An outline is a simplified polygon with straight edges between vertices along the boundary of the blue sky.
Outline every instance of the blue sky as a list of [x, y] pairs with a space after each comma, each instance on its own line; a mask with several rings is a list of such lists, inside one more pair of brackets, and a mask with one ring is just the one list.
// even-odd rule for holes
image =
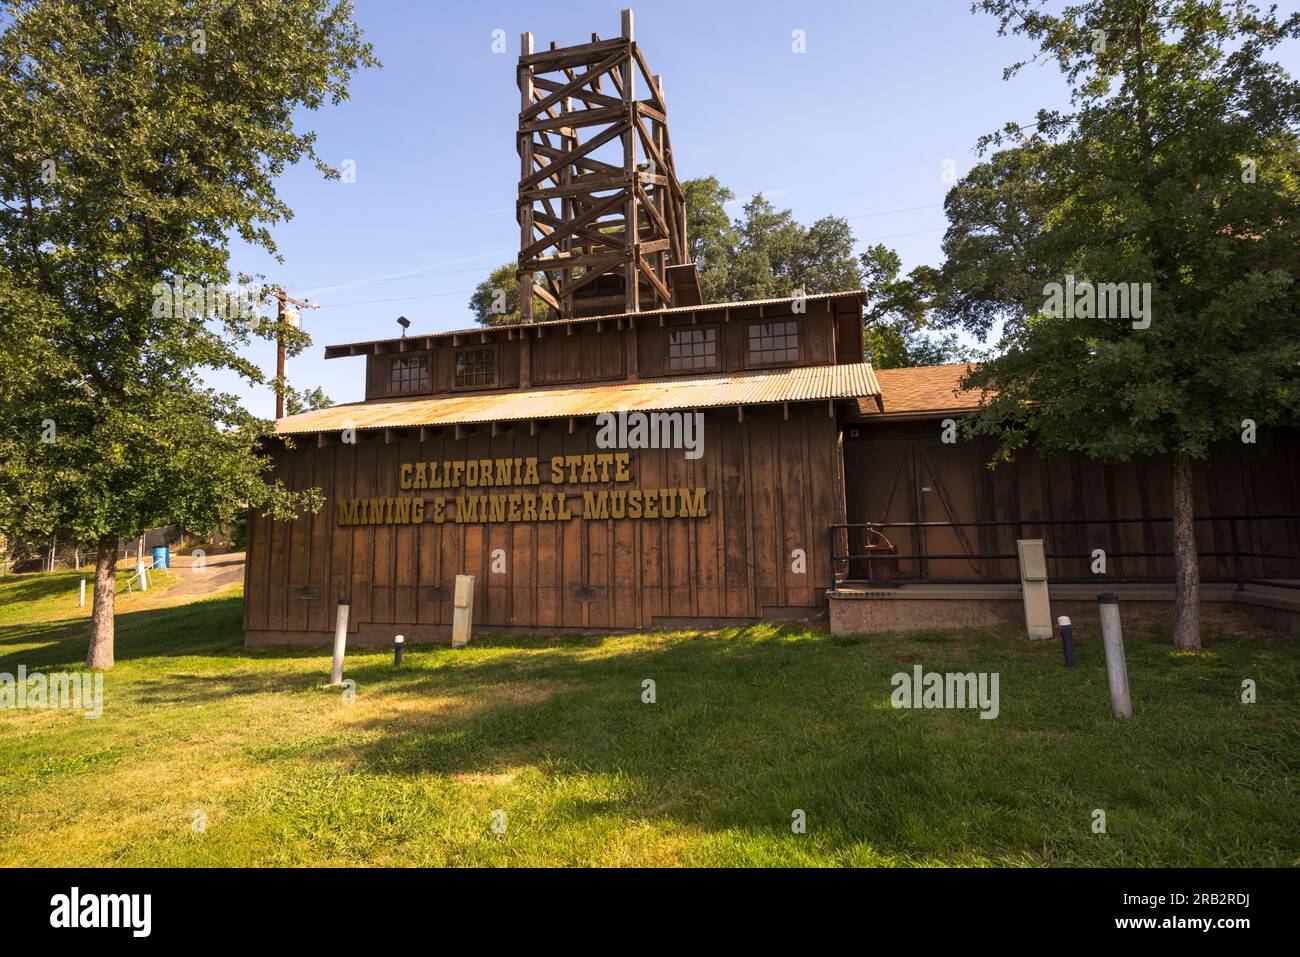
[[[715, 175], [742, 200], [760, 191], [807, 223], [825, 215], [847, 216], [861, 247], [880, 240], [898, 249], [906, 267], [941, 261], [943, 161], [952, 160], [960, 176], [975, 162], [974, 141], [1009, 120], [1030, 122], [1037, 107], [1063, 105], [1065, 88], [1054, 66], [1030, 67], [1005, 83], [1002, 68], [1033, 51], [1019, 38], [997, 36], [993, 18], [970, 13], [968, 0], [824, 2], [642, 2], [634, 4], [636, 37], [652, 69], [663, 77], [679, 177]], [[337, 403], [362, 399], [364, 359], [323, 360], [324, 344], [398, 335], [397, 315], [409, 317], [412, 333], [470, 327], [469, 294], [491, 268], [514, 258], [519, 236], [513, 209], [519, 167], [513, 143], [520, 97], [514, 79], [521, 32], [532, 31], [538, 48], [618, 35], [620, 2], [417, 2], [413, 0], [357, 0], [357, 19], [384, 67], [357, 75], [349, 103], [301, 115], [298, 122], [317, 131], [319, 154], [332, 165], [355, 162], [355, 183], [326, 182], [309, 166], [288, 170], [276, 187], [296, 216], [273, 231], [285, 263], [237, 246], [233, 266], [257, 272], [322, 306], [302, 318], [315, 343], [287, 366], [295, 388], [322, 386]], [[274, 397], [223, 374], [210, 383], [243, 396], [250, 410], [270, 416]], [[274, 345], [260, 342], [247, 351], [264, 369], [274, 370]], [[492, 53], [493, 30], [505, 31], [507, 53]], [[792, 31], [805, 32], [807, 53], [792, 53]]]

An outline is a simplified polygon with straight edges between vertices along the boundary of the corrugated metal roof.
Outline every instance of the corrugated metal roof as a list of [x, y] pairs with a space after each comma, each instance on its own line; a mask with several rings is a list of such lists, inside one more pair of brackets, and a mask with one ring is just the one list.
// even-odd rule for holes
[[364, 429], [457, 425], [594, 415], [602, 412], [682, 410], [723, 406], [854, 398], [879, 394], [879, 385], [869, 363], [855, 363], [748, 372], [724, 375], [645, 380], [510, 392], [477, 393], [404, 400], [347, 404], [286, 417], [275, 422], [278, 434], [311, 434], [351, 428]]
[[[337, 350], [395, 344], [403, 341], [428, 340], [495, 332], [500, 333], [508, 330], [564, 327], [568, 325], [631, 318], [645, 318], [670, 315], [792, 303], [792, 296], [757, 300], [731, 301], [688, 306], [669, 307], [630, 313], [626, 312], [596, 316], [549, 320], [525, 325], [514, 323], [495, 326], [478, 326], [473, 328], [360, 341], [326, 345], [326, 358], [344, 357], [348, 354]], [[867, 294], [860, 290], [808, 294], [805, 300], [815, 302], [839, 298], [854, 298], [862, 302]]]

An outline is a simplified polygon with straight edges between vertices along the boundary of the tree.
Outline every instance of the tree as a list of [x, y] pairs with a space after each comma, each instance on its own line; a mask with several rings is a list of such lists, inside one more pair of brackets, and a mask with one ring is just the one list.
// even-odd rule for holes
[[1300, 246], [1300, 86], [1266, 56], [1280, 41], [1300, 36], [1300, 13], [1283, 20], [1250, 4], [1197, 0], [1084, 0], [1054, 15], [1028, 0], [984, 0], [977, 6], [999, 18], [1000, 31], [1027, 35], [1061, 70], [1072, 92], [1069, 111], [1040, 110], [1032, 133], [1013, 125], [980, 141], [989, 157], [955, 187], [947, 199], [946, 262], [936, 275], [938, 313], [980, 335], [1003, 323], [999, 355], [981, 364], [964, 384], [994, 394], [969, 424], [973, 433], [997, 435], [1003, 457], [1032, 441], [1047, 455], [1077, 451], [1111, 462], [1149, 454], [1167, 455], [1171, 472], [1176, 577], [1173, 640], [1179, 648], [1199, 648], [1199, 578], [1193, 509], [1193, 462], [1257, 429], [1295, 421], [1300, 405], [1300, 337], [1297, 333], [1297, 269]]
[[862, 276], [861, 287], [868, 295], [864, 317], [864, 357], [877, 368], [897, 368], [934, 365], [968, 360], [968, 354], [954, 333], [935, 335], [928, 317], [933, 291], [935, 271], [929, 267], [919, 267], [906, 277], [900, 276], [901, 261], [896, 252], [883, 245], [878, 244], [868, 248], [859, 258]]
[[739, 241], [725, 206], [735, 198], [732, 191], [722, 186], [715, 176], [685, 180], [682, 184], [687, 232], [687, 251], [696, 263], [699, 273], [702, 296], [705, 302], [718, 301], [726, 297], [730, 264]]
[[[519, 288], [516, 263], [511, 262], [500, 265], [491, 271], [488, 278], [477, 285], [468, 304], [478, 323], [491, 326], [518, 323], [520, 319], [519, 306]], [[540, 322], [554, 317], [554, 312], [549, 305], [539, 300], [534, 305], [534, 318]]]
[[790, 210], [778, 210], [761, 194], [757, 194], [744, 206], [742, 217], [734, 224], [738, 242], [729, 271], [724, 298], [734, 300], [789, 297], [800, 287], [811, 293], [823, 290], [808, 284], [814, 274], [831, 274], [853, 273], [851, 252], [845, 262], [818, 262], [815, 257], [819, 251], [832, 257], [841, 252], [832, 242], [815, 251], [809, 241], [808, 230], [795, 220]]
[[289, 389], [286, 394], [286, 414], [295, 415], [305, 412], [331, 407], [334, 403], [321, 387], [317, 387], [313, 389], [300, 391]]
[[[0, 15], [9, 27], [0, 37], [0, 484], [0, 527], [30, 531], [68, 530], [96, 547], [96, 580], [88, 667], [113, 667], [116, 543], [164, 521], [195, 528], [214, 527], [248, 504], [281, 519], [320, 505], [319, 491], [293, 492], [265, 480], [269, 459], [259, 451], [270, 424], [247, 414], [234, 397], [204, 386], [199, 375], [208, 370], [232, 370], [252, 384], [266, 381], [261, 372], [237, 351], [254, 336], [272, 340], [279, 328], [258, 313], [262, 289], [233, 293], [229, 257], [230, 234], [276, 255], [269, 227], [292, 214], [274, 190], [274, 178], [289, 165], [306, 159], [332, 179], [339, 175], [316, 156], [313, 134], [297, 129], [295, 112], [345, 100], [351, 74], [376, 62], [351, 18], [350, 3], [327, 0], [140, 0], [128, 4], [113, 0], [0, 0]], [[283, 330], [291, 354], [310, 341], [298, 330]]]

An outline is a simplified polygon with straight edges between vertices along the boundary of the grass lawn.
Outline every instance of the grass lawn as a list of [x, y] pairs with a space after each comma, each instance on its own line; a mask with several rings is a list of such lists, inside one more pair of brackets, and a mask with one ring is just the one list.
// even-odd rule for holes
[[[118, 623], [118, 667], [105, 678], [105, 713], [96, 721], [68, 711], [0, 710], [0, 865], [1294, 865], [1299, 861], [1300, 645], [1235, 618], [1210, 618], [1203, 654], [1176, 654], [1164, 623], [1125, 622], [1135, 720], [1112, 721], [1098, 635], [1081, 627], [1078, 669], [1065, 671], [1055, 642], [1029, 643], [1014, 629], [837, 638], [793, 627], [573, 638], [477, 638], [467, 649], [414, 645], [397, 672], [388, 650], [349, 653], [346, 675], [356, 681], [355, 702], [327, 688], [328, 651], [243, 650], [239, 586], [208, 600], [168, 605], [165, 589], [122, 601]], [[0, 672], [79, 669], [87, 647], [86, 613], [76, 609], [75, 576], [14, 577], [0, 584]], [[920, 663], [928, 670], [1000, 673], [1000, 717], [982, 721], [975, 710], [894, 710], [890, 676]], [[1239, 703], [1245, 678], [1258, 684], [1258, 704]], [[657, 704], [641, 703], [645, 678], [656, 681]], [[1107, 834], [1092, 833], [1094, 808], [1106, 813]], [[807, 834], [790, 830], [794, 810], [806, 812]], [[505, 833], [491, 827], [497, 810], [504, 812]]]

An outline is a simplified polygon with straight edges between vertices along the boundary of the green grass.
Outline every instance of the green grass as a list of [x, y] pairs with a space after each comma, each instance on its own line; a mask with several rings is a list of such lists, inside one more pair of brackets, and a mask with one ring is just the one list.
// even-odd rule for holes
[[[0, 864], [9, 865], [1243, 865], [1295, 865], [1300, 857], [1296, 788], [1300, 749], [1300, 656], [1295, 642], [1228, 617], [1209, 619], [1205, 653], [1175, 654], [1164, 623], [1126, 621], [1135, 720], [1113, 721], [1097, 635], [1081, 628], [1078, 669], [1064, 670], [1055, 642], [1029, 643], [1013, 629], [839, 638], [788, 627], [608, 637], [478, 638], [466, 649], [414, 645], [396, 672], [388, 649], [349, 653], [346, 675], [357, 682], [354, 703], [326, 688], [327, 650], [243, 650], [238, 586], [228, 595], [184, 605], [123, 611], [119, 618], [118, 667], [106, 676], [104, 716], [94, 721], [66, 711], [0, 711]], [[0, 583], [0, 671], [77, 668], [85, 653], [85, 622], [44, 620], [50, 599], [36, 578]], [[937, 671], [998, 671], [1001, 717], [981, 721], [976, 711], [900, 711], [890, 708], [891, 675], [918, 663]], [[1239, 703], [1244, 678], [1258, 683], [1258, 704]], [[657, 682], [657, 704], [640, 701], [645, 677]], [[807, 812], [807, 834], [791, 833], [793, 810]], [[1095, 808], [1106, 811], [1107, 834], [1091, 832]], [[505, 811], [506, 833], [493, 833], [492, 814]]]
[[[79, 570], [68, 570], [45, 574], [10, 575], [0, 579], [0, 628], [27, 623], [49, 623], [80, 618], [89, 619], [95, 583], [95, 570], [92, 565]], [[118, 612], [158, 605], [159, 599], [178, 579], [174, 571], [160, 569], [150, 572], [151, 587], [147, 593], [128, 589], [128, 581], [134, 577], [134, 563], [121, 563], [116, 574], [117, 598], [116, 603]], [[86, 608], [79, 607], [79, 582], [86, 579]], [[2, 646], [0, 652], [13, 652], [13, 648]]]

